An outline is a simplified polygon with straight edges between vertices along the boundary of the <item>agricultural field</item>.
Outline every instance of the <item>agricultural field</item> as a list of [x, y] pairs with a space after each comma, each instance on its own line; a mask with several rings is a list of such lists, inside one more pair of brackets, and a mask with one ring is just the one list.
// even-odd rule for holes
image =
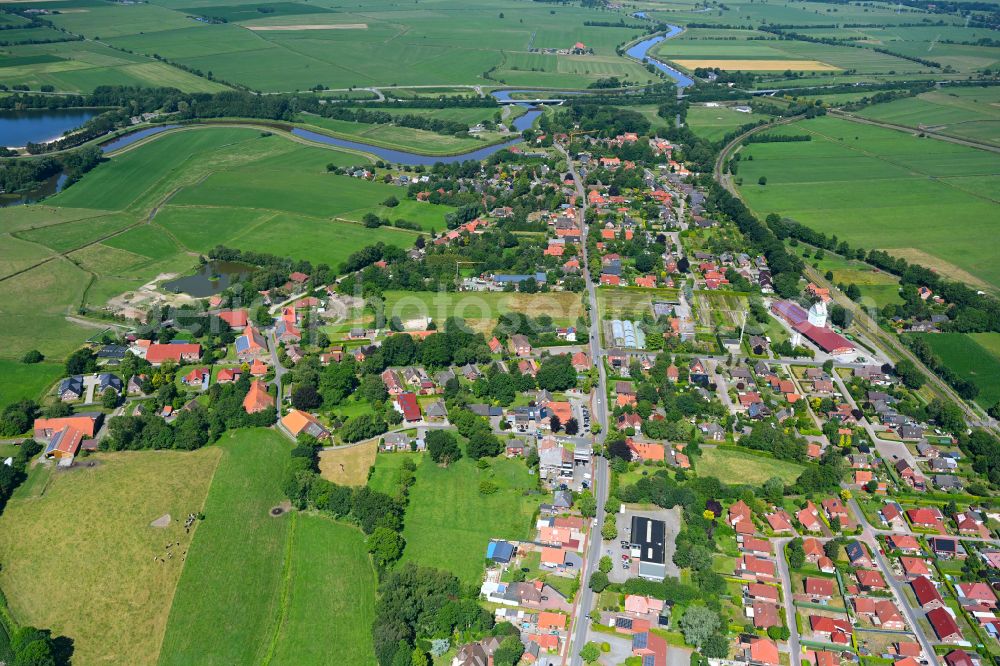
[[[738, 176], [741, 193], [752, 209], [763, 217], [773, 211], [846, 241], [854, 247], [882, 249], [937, 270], [942, 274], [994, 292], [1000, 285], [1000, 269], [993, 260], [997, 252], [996, 237], [995, 192], [1000, 180], [1000, 156], [986, 151], [915, 136], [905, 133], [827, 117], [797, 123], [782, 128], [782, 134], [810, 134], [812, 141], [752, 144], [742, 148]], [[960, 234], [952, 224], [941, 224], [941, 220], [960, 220]], [[763, 176], [767, 185], [758, 184]]]
[[887, 73], [891, 71], [916, 71], [920, 66], [900, 58], [863, 49], [789, 40], [779, 40], [773, 35], [758, 31], [691, 28], [679, 37], [661, 42], [656, 48], [659, 55], [690, 70], [700, 67], [717, 67], [721, 69], [769, 72], [836, 72], [849, 69], [864, 73]]
[[1000, 334], [989, 333], [964, 334], [960, 333], [940, 333], [936, 334], [922, 334], [918, 336], [925, 341], [944, 364], [958, 374], [961, 378], [969, 380], [980, 389], [976, 402], [984, 408], [990, 408], [1000, 400]]
[[[607, 20], [608, 14], [593, 8], [449, 0], [416, 10], [403, 10], [391, 0], [376, 0], [349, 10], [330, 2], [284, 2], [264, 8], [255, 1], [213, 5], [179, 0], [162, 0], [154, 4], [101, 5], [90, 0], [60, 0], [58, 14], [46, 16], [59, 30], [43, 27], [30, 30], [6, 30], [5, 41], [83, 38], [87, 40], [18, 46], [14, 55], [52, 54], [58, 60], [0, 69], [0, 81], [33, 85], [53, 85], [60, 90], [88, 90], [100, 84], [150, 85], [159, 68], [160, 82], [188, 90], [224, 88], [229, 82], [268, 92], [303, 90], [319, 84], [332, 88], [407, 85], [468, 85], [503, 82], [520, 85], [582, 87], [599, 78], [614, 75], [644, 82], [651, 77], [640, 65], [617, 55], [614, 48], [638, 35], [637, 29], [585, 26], [586, 21]], [[591, 56], [529, 54], [529, 49], [567, 49], [580, 40], [595, 50]], [[544, 58], [532, 67], [521, 61]]]
[[[163, 86], [175, 87], [187, 92], [217, 92], [228, 88], [224, 85], [182, 70], [144, 55], [122, 52], [97, 41], [57, 41], [52, 43], [24, 44], [8, 47], [12, 58], [0, 61], [0, 80], [9, 86], [26, 85], [33, 89], [48, 85], [65, 92], [89, 92], [99, 85], [117, 85], [150, 87]], [[67, 38], [63, 33], [44, 28], [21, 30], [4, 30], [3, 40], [9, 43], [17, 42], [17, 36], [11, 33], [23, 33], [23, 41]], [[65, 13], [63, 17], [85, 15]]]
[[[522, 492], [536, 488], [537, 477], [531, 476], [522, 461], [499, 458], [492, 461], [488, 469], [480, 470], [472, 460], [464, 458], [446, 468], [439, 466], [421, 453], [415, 483], [411, 488], [403, 535], [406, 541], [403, 561], [450, 570], [465, 583], [478, 583], [482, 575], [486, 545], [491, 538], [526, 539], [528, 535], [532, 515], [543, 498], [542, 494], [526, 497]], [[381, 470], [383, 458], [394, 458], [400, 454], [378, 454], [375, 478], [382, 487], [394, 487], [386, 482], [387, 473]], [[494, 494], [483, 495], [478, 491], [482, 480], [492, 480], [499, 488]]]
[[1000, 145], [1000, 87], [983, 88], [973, 87], [969, 88], [947, 88], [942, 90], [923, 93], [914, 97], [871, 106], [858, 112], [859, 116], [895, 124], [905, 125], [980, 142]]
[[512, 292], [422, 292], [389, 290], [385, 292], [385, 315], [388, 319], [399, 317], [402, 321], [422, 317], [431, 317], [434, 321], [442, 323], [450, 316], [464, 318], [470, 328], [487, 333], [492, 330], [501, 314], [509, 312], [517, 312], [533, 317], [549, 315], [555, 325], [573, 325], [584, 312], [580, 295], [570, 292], [555, 292], [531, 294]]
[[[44, 474], [38, 468], [7, 505], [0, 521], [0, 557], [4, 563], [0, 583], [14, 617], [20, 622], [53, 629], [53, 634], [72, 637], [75, 649], [74, 662], [82, 664], [104, 662], [143, 664], [155, 663], [177, 584], [185, 567], [184, 557], [194, 535], [184, 532], [183, 518], [202, 509], [221, 452], [216, 446], [193, 452], [159, 451], [100, 453], [82, 462], [96, 464]], [[166, 528], [153, 528], [150, 523], [169, 512], [172, 520]], [[70, 576], [72, 584], [54, 584], [53, 576]], [[165, 543], [180, 543], [164, 550]]]
[[686, 117], [687, 124], [694, 133], [710, 141], [719, 141], [728, 133], [744, 125], [768, 119], [770, 117], [762, 114], [741, 112], [727, 106], [714, 106], [694, 105], [689, 108]]
[[[265, 137], [255, 128], [203, 127], [165, 133], [120, 153], [42, 205], [0, 210], [0, 232], [10, 243], [0, 243], [0, 333], [7, 343], [2, 356], [15, 360], [34, 347], [55, 360], [64, 356], [93, 332], [66, 318], [82, 305], [102, 307], [108, 299], [134, 289], [162, 273], [185, 273], [195, 265], [197, 257], [219, 244], [295, 257], [336, 266], [359, 247], [378, 242], [410, 248], [418, 233], [391, 227], [367, 229], [359, 223], [366, 213], [414, 222], [427, 230], [443, 228], [450, 207], [405, 200], [402, 188], [327, 173], [327, 164], [346, 166], [366, 163], [366, 158], [354, 153], [303, 145], [275, 132]], [[36, 298], [30, 303], [16, 297], [29, 283]], [[390, 209], [381, 204], [392, 195], [402, 199], [399, 206]]]
[[712, 476], [727, 484], [744, 484], [759, 485], [776, 476], [781, 478], [788, 484], [793, 483], [805, 468], [797, 463], [755, 455], [731, 448], [713, 448], [705, 447], [695, 466], [699, 476], [707, 477]]

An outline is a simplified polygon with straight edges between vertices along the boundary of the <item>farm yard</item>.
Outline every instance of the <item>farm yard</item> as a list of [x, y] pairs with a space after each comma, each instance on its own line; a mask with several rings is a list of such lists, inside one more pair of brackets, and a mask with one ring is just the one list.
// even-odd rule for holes
[[800, 464], [752, 454], [732, 447], [705, 447], [695, 466], [700, 476], [714, 476], [724, 483], [733, 484], [761, 484], [773, 477], [780, 477], [787, 484], [793, 484], [805, 467]]
[[[0, 583], [13, 615], [21, 622], [51, 628], [54, 634], [74, 638], [74, 663], [155, 663], [177, 585], [185, 565], [183, 557], [202, 524], [197, 525], [193, 535], [185, 532], [183, 524], [187, 514], [201, 510], [222, 452], [216, 446], [193, 452], [159, 451], [103, 453], [88, 459], [82, 467], [39, 476], [40, 469], [32, 471], [32, 478], [5, 507], [0, 523], [0, 557], [5, 564], [0, 575]], [[169, 526], [157, 529], [149, 524], [167, 513], [172, 517]], [[57, 583], [52, 578], [71, 575], [73, 584]], [[177, 544], [165, 550], [165, 543]]]
[[[997, 252], [996, 239], [995, 193], [1000, 177], [1000, 158], [993, 153], [827, 117], [787, 125], [781, 133], [810, 134], [812, 141], [752, 144], [742, 148], [738, 179], [742, 181], [741, 192], [752, 209], [763, 217], [773, 211], [846, 241], [854, 247], [883, 249], [936, 270], [943, 274], [995, 292], [1000, 286], [1000, 270], [993, 259]], [[961, 234], [950, 224], [942, 224], [942, 220], [961, 220]], [[766, 177], [766, 185], [759, 185], [759, 178]]]
[[956, 373], [963, 379], [969, 380], [980, 389], [976, 402], [984, 408], [990, 408], [1000, 400], [1000, 333], [977, 333], [973, 334], [951, 333], [939, 333], [937, 334], [920, 334], [919, 337], [925, 341], [946, 366]]

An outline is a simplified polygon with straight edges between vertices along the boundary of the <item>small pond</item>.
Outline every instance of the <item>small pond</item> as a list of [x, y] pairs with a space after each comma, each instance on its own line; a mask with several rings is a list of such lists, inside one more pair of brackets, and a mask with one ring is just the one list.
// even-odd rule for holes
[[238, 262], [213, 260], [200, 267], [195, 274], [178, 278], [164, 283], [162, 287], [164, 291], [175, 293], [185, 293], [196, 298], [208, 297], [220, 293], [233, 284], [246, 279], [257, 269], [253, 265]]

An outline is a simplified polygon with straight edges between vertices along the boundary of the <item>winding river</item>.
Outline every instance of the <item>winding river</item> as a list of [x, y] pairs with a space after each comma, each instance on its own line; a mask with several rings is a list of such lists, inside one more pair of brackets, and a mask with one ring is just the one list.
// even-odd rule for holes
[[626, 51], [627, 55], [641, 62], [648, 62], [675, 81], [679, 90], [694, 85], [693, 79], [683, 73], [648, 55], [649, 49], [661, 42], [674, 37], [681, 33], [683, 29], [677, 26], [669, 25], [667, 33], [646, 39], [635, 44]]

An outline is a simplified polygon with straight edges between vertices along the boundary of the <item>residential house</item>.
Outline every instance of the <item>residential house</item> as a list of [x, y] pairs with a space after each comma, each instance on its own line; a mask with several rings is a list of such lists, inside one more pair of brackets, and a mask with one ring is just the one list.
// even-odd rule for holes
[[805, 594], [815, 599], [831, 599], [834, 593], [834, 589], [835, 581], [828, 578], [822, 578], [810, 576], [805, 578], [804, 583]]
[[83, 378], [82, 374], [65, 378], [60, 383], [56, 392], [60, 399], [65, 402], [78, 400], [83, 397], [84, 391]]
[[513, 351], [517, 356], [524, 357], [530, 356], [533, 350], [531, 345], [527, 337], [521, 334], [516, 334], [511, 336], [511, 344]]
[[930, 623], [939, 641], [947, 643], [957, 643], [963, 641], [964, 638], [955, 620], [945, 607], [939, 607], [931, 610], [926, 614], [926, 618]]
[[235, 344], [237, 356], [240, 360], [247, 360], [262, 357], [268, 353], [265, 339], [261, 333], [252, 326], [248, 326], [244, 331], [242, 335], [236, 338]]
[[919, 605], [923, 610], [928, 611], [935, 609], [939, 609], [944, 607], [944, 602], [939, 592], [933, 582], [927, 577], [920, 576], [911, 581], [910, 584]]

